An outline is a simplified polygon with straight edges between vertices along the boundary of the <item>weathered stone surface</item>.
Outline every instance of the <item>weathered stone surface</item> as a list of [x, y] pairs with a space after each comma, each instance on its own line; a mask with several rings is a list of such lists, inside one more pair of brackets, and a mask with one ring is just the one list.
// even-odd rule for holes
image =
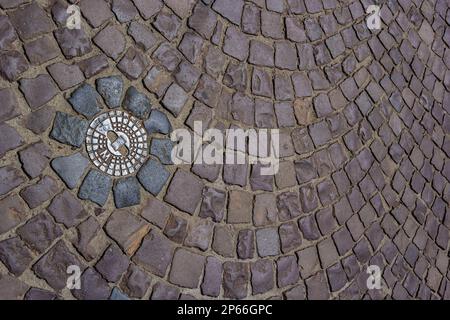
[[170, 122], [167, 117], [164, 113], [158, 110], [152, 110], [149, 117], [144, 123], [144, 125], [146, 129], [149, 134], [155, 133], [168, 134], [172, 129]]
[[20, 80], [20, 89], [23, 93], [27, 102], [32, 110], [35, 110], [51, 100], [57, 93], [57, 90], [50, 77], [46, 74], [40, 74], [34, 78], [24, 79]]
[[89, 200], [101, 206], [105, 204], [109, 196], [110, 191], [113, 183], [111, 177], [99, 171], [95, 170], [90, 170], [84, 179], [79, 189], [78, 196], [81, 199], [85, 200]]
[[26, 40], [30, 39], [38, 35], [45, 33], [51, 32], [53, 28], [53, 25], [50, 19], [42, 8], [36, 3], [32, 2], [31, 4], [21, 7], [18, 9], [9, 13], [9, 17], [18, 34], [21, 39]]
[[14, 277], [7, 274], [2, 274], [0, 277], [0, 299], [5, 300], [19, 300], [22, 298], [29, 288], [30, 287], [23, 282]]
[[102, 54], [97, 54], [99, 55], [96, 55], [81, 61], [78, 64], [83, 73], [86, 78], [90, 78], [100, 73], [109, 67], [108, 59], [107, 59], [106, 55]]
[[150, 110], [151, 106], [150, 101], [146, 95], [138, 91], [135, 87], [132, 86], [127, 89], [125, 96], [122, 102], [122, 106], [129, 111], [135, 116], [142, 119], [146, 118]]
[[251, 208], [253, 199], [253, 195], [245, 191], [234, 190], [229, 193], [229, 200], [228, 209], [227, 222], [232, 224], [245, 223], [250, 223], [252, 218], [252, 212]]
[[66, 287], [67, 277], [66, 271], [68, 266], [73, 265], [78, 265], [82, 271], [85, 267], [76, 256], [71, 253], [65, 243], [61, 239], [43, 256], [38, 261], [33, 267], [33, 269], [37, 276], [43, 279], [54, 289], [58, 291]]
[[56, 181], [52, 177], [48, 176], [44, 176], [44, 177], [40, 179], [37, 183], [24, 188], [20, 192], [21, 197], [22, 197], [31, 209], [37, 207], [47, 201], [53, 198], [59, 190]]
[[22, 174], [20, 170], [12, 166], [3, 166], [5, 167], [0, 167], [0, 195], [3, 195], [2, 196], [6, 194], [20, 185], [25, 182], [25, 178]]
[[89, 53], [92, 49], [91, 43], [87, 35], [83, 29], [76, 29], [60, 28], [54, 32], [55, 37], [63, 53], [67, 59], [85, 55], [85, 54]]
[[2, 15], [1, 17], [0, 15], [0, 30], [1, 28], [0, 37], [0, 49], [2, 50], [6, 50], [10, 48], [11, 48], [12, 43], [17, 39], [17, 36], [15, 31], [9, 19], [6, 15]]
[[117, 66], [119, 70], [123, 72], [126, 77], [131, 80], [135, 80], [139, 78], [142, 74], [144, 70], [147, 65], [147, 61], [144, 55], [140, 51], [130, 47], [122, 58]]
[[117, 246], [113, 245], [107, 248], [100, 260], [96, 263], [95, 267], [100, 274], [107, 280], [110, 282], [117, 282], [120, 278], [123, 273], [127, 270], [130, 262], [126, 256]]
[[81, 203], [73, 194], [68, 191], [63, 191], [62, 193], [55, 197], [52, 201], [50, 205], [47, 209], [49, 213], [53, 216], [58, 223], [63, 223], [67, 228], [74, 226], [80, 222], [81, 220], [85, 218], [87, 214], [83, 207]]
[[219, 222], [223, 219], [226, 202], [226, 192], [215, 188], [205, 187], [203, 190], [202, 195], [203, 199], [199, 214], [200, 217], [205, 218], [211, 217], [215, 222]]
[[121, 287], [130, 297], [137, 298], [142, 298], [150, 286], [151, 278], [140, 268], [134, 264], [130, 264], [127, 272], [124, 276], [122, 282]]
[[48, 164], [52, 155], [51, 151], [45, 143], [41, 142], [36, 143], [31, 145], [24, 149], [19, 152], [19, 158], [22, 165], [24, 171], [32, 178], [34, 178], [41, 174]]
[[56, 294], [50, 291], [38, 288], [32, 288], [24, 295], [24, 300], [40, 300], [38, 301], [47, 300], [55, 300], [59, 297]]
[[202, 219], [198, 219], [191, 222], [185, 239], [184, 244], [191, 247], [196, 247], [203, 251], [207, 250], [212, 239], [213, 225], [210, 221]]
[[253, 212], [253, 222], [255, 226], [261, 226], [268, 225], [275, 222], [277, 218], [278, 212], [276, 204], [276, 199], [274, 194], [268, 193], [256, 194], [255, 196]]
[[17, 80], [21, 74], [28, 70], [29, 65], [24, 56], [20, 52], [16, 51], [8, 51], [0, 54], [0, 75], [5, 79], [11, 82]]
[[81, 289], [78, 290], [74, 289], [71, 292], [77, 299], [82, 300], [105, 300], [109, 298], [111, 289], [108, 285], [107, 281], [103, 279], [99, 273], [92, 268], [88, 267], [83, 273], [80, 278], [81, 284], [80, 282]]
[[15, 237], [4, 240], [0, 242], [0, 259], [4, 265], [8, 268], [8, 270], [16, 276], [19, 276], [27, 269], [33, 258], [29, 249], [25, 245], [18, 237]]
[[143, 220], [130, 212], [123, 210], [117, 210], [112, 213], [107, 222], [105, 228], [106, 232], [115, 240], [128, 255], [132, 255], [138, 248], [141, 243], [143, 237], [148, 233], [150, 226]]
[[161, 163], [152, 159], [150, 159], [142, 166], [137, 175], [138, 180], [147, 191], [154, 195], [158, 195], [166, 183], [170, 175], [170, 174]]
[[162, 229], [163, 229], [166, 223], [171, 211], [171, 209], [168, 205], [161, 201], [153, 197], [148, 197], [146, 202], [141, 212], [142, 217], [148, 221]]
[[125, 177], [127, 178], [122, 178], [115, 181], [113, 189], [114, 199], [115, 204], [117, 208], [121, 208], [128, 207], [140, 204], [140, 186], [137, 178], [133, 177]]
[[6, 89], [0, 89], [0, 99], [2, 102], [2, 106], [0, 110], [0, 122], [6, 121], [16, 117], [20, 115], [21, 114], [18, 105], [17, 97], [16, 96], [12, 90], [8, 88], [4, 88]]
[[154, 230], [147, 234], [144, 238], [141, 246], [133, 257], [133, 261], [154, 274], [161, 277], [165, 275], [174, 253], [174, 248], [173, 244], [162, 235]]
[[249, 271], [249, 266], [247, 263], [237, 262], [225, 262], [223, 265], [223, 283], [224, 297], [235, 299], [240, 299], [244, 298], [247, 294], [248, 284], [250, 276]]
[[57, 111], [56, 114], [52, 130], [50, 134], [51, 137], [59, 142], [77, 147], [80, 147], [84, 141], [86, 134], [88, 126], [88, 122], [76, 116], [73, 116], [69, 114]]
[[187, 101], [188, 97], [184, 89], [174, 82], [167, 90], [162, 101], [162, 103], [166, 109], [170, 111], [173, 115], [177, 117], [180, 113], [185, 105]]
[[267, 259], [261, 259], [251, 264], [251, 281], [253, 290], [253, 294], [259, 294], [267, 292], [274, 288], [274, 270], [272, 261]]
[[256, 229], [256, 241], [257, 245], [258, 253], [261, 257], [277, 255], [280, 253], [280, 249], [279, 236], [277, 230], [273, 228], [267, 228], [263, 229]]
[[242, 259], [249, 259], [253, 258], [254, 252], [254, 234], [252, 230], [248, 229], [244, 229], [239, 231], [238, 235], [237, 246], [237, 253], [239, 258]]
[[74, 110], [88, 118], [92, 118], [95, 114], [99, 112], [101, 107], [100, 104], [100, 96], [91, 85], [87, 84], [83, 84], [74, 91], [69, 99], [70, 103], [74, 109]]
[[0, 213], [1, 211], [0, 219], [1, 223], [0, 226], [0, 235], [8, 231], [16, 226], [22, 222], [26, 217], [26, 211], [24, 202], [16, 195], [11, 195], [13, 196], [6, 197], [0, 201]]
[[199, 203], [202, 195], [203, 186], [203, 182], [194, 175], [185, 171], [180, 169], [181, 170], [177, 170], [169, 185], [167, 193], [165, 197], [165, 201], [190, 214], [193, 214]]
[[48, 214], [43, 212], [38, 214], [32, 218], [25, 224], [18, 228], [16, 232], [31, 248], [41, 253], [45, 251], [52, 243], [56, 239], [62, 235], [61, 228], [56, 224], [54, 222]]
[[126, 41], [124, 36], [118, 28], [114, 26], [107, 26], [98, 33], [93, 39], [94, 43], [108, 56], [115, 60], [119, 58], [125, 50], [126, 46]]
[[82, 155], [82, 154], [78, 152], [68, 156], [64, 156], [58, 157], [52, 160], [51, 165], [53, 169], [71, 190], [77, 186], [80, 179], [86, 170], [90, 161]]
[[5, 123], [0, 123], [0, 129], [2, 133], [0, 137], [0, 156], [3, 156], [7, 152], [16, 148], [22, 145], [24, 141], [20, 135], [17, 131], [17, 130]]
[[155, 139], [152, 139], [150, 150], [150, 154], [153, 155], [159, 159], [162, 164], [166, 165], [173, 164], [171, 156], [171, 153], [174, 146], [174, 143], [169, 139], [159, 139], [153, 138]]
[[82, 0], [80, 3], [80, 8], [82, 13], [86, 18], [91, 25], [95, 28], [99, 27], [112, 17], [113, 15], [111, 11], [107, 2], [103, 0]]
[[23, 120], [24, 126], [30, 130], [37, 135], [42, 133], [48, 129], [53, 119], [55, 112], [51, 106], [44, 106], [39, 109], [28, 114]]
[[205, 259], [202, 255], [194, 253], [184, 249], [178, 249], [175, 253], [173, 258], [172, 267], [169, 276], [169, 281], [174, 284], [184, 287], [191, 288], [197, 288], [201, 276], [203, 272], [203, 268], [205, 263]]

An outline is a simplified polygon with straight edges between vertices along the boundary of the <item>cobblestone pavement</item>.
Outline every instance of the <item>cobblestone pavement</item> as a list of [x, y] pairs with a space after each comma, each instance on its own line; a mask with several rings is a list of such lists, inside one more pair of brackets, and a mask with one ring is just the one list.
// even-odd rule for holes
[[[366, 24], [366, 8], [375, 1], [293, 0], [81, 0], [82, 29], [66, 29], [68, 1], [0, 0], [0, 122], [0, 298], [23, 299], [191, 299], [240, 298], [255, 299], [450, 299], [449, 244], [450, 212], [450, 13], [448, 0], [381, 0], [382, 29], [370, 31]], [[257, 165], [173, 165], [168, 155], [171, 149], [170, 132], [177, 128], [191, 128], [195, 120], [203, 121], [204, 127], [280, 128], [280, 171], [274, 176], [260, 176]], [[97, 140], [89, 125], [96, 116], [111, 111], [111, 116], [132, 115], [128, 129], [143, 136], [141, 162], [130, 168], [118, 164], [114, 171], [94, 166], [85, 135]], [[81, 290], [66, 288], [69, 265], [81, 266]], [[367, 289], [369, 265], [377, 265], [382, 271], [381, 289]], [[112, 137], [117, 152], [129, 153], [120, 136]]]

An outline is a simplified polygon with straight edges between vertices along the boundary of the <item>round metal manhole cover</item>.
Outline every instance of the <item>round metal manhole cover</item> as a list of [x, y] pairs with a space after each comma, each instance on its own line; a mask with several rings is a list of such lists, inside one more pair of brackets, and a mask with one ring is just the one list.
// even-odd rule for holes
[[88, 129], [86, 139], [86, 146], [89, 157], [96, 167], [108, 174], [114, 176], [125, 176], [133, 173], [138, 170], [145, 161], [148, 154], [148, 148], [147, 133], [140, 120], [125, 112], [121, 111], [112, 111], [102, 114], [95, 118], [91, 123]]

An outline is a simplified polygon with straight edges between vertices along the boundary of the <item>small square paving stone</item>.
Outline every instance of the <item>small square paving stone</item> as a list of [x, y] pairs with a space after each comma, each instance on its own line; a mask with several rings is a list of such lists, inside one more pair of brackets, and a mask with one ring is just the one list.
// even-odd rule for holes
[[14, 194], [10, 196], [6, 197], [0, 201], [0, 209], [2, 213], [0, 217], [0, 235], [8, 231], [16, 226], [25, 220], [26, 216], [26, 210], [24, 202], [22, 201], [20, 197]]
[[83, 263], [73, 254], [69, 250], [63, 240], [60, 240], [43, 256], [34, 264], [33, 269], [38, 277], [46, 280], [49, 285], [54, 289], [58, 291], [66, 287], [67, 281], [67, 268], [71, 265], [78, 265], [82, 271], [84, 267]]
[[154, 138], [151, 143], [150, 154], [151, 154], [158, 158], [161, 162], [163, 165], [173, 164], [171, 157], [171, 153], [174, 146], [174, 143], [169, 139], [160, 139]]
[[226, 202], [226, 192], [215, 188], [206, 187], [203, 191], [202, 204], [200, 209], [199, 216], [203, 218], [212, 217], [213, 221], [218, 222], [222, 221], [224, 214]]
[[125, 36], [122, 33], [116, 26], [107, 26], [99, 32], [97, 34], [93, 39], [94, 43], [101, 48], [105, 54], [115, 60], [119, 58], [125, 50], [126, 44]]
[[274, 288], [274, 282], [275, 274], [272, 260], [266, 259], [261, 259], [251, 264], [251, 279], [253, 294], [259, 294], [267, 292]]
[[173, 258], [172, 265], [169, 276], [169, 281], [174, 284], [178, 285], [182, 287], [193, 288], [197, 288], [199, 284], [200, 279], [203, 273], [203, 269], [205, 264], [205, 257], [199, 254], [191, 252], [185, 249], [181, 248], [176, 251]]
[[198, 248], [203, 251], [206, 251], [208, 248], [212, 238], [213, 227], [213, 223], [211, 221], [204, 219], [197, 219], [190, 222], [189, 228], [184, 242], [185, 246]]
[[78, 300], [106, 300], [110, 295], [111, 290], [106, 280], [96, 271], [90, 267], [83, 273], [80, 278], [80, 290], [74, 289], [73, 288], [72, 293]]
[[162, 66], [156, 65], [151, 68], [148, 73], [144, 79], [144, 84], [147, 89], [158, 97], [163, 96], [166, 90], [173, 81], [169, 73], [165, 71]]
[[148, 232], [151, 226], [141, 218], [123, 209], [121, 210], [116, 210], [111, 214], [106, 223], [105, 228], [108, 235], [116, 241], [125, 253], [130, 256], [134, 254], [139, 247], [143, 238]]
[[252, 220], [252, 207], [253, 197], [251, 193], [245, 191], [237, 190], [231, 190], [229, 196], [228, 213], [227, 218], [227, 222], [232, 224], [245, 223], [250, 223]]
[[180, 289], [176, 287], [169, 285], [166, 284], [162, 282], [157, 282], [153, 287], [152, 293], [151, 296], [151, 300], [178, 300], [180, 295]]
[[244, 3], [244, 1], [240, 0], [218, 0], [213, 3], [212, 9], [219, 13], [221, 15], [229, 20], [233, 23], [237, 25], [240, 25], [241, 19]]
[[249, 264], [241, 262], [225, 262], [223, 265], [223, 283], [224, 297], [234, 299], [244, 299], [247, 295], [248, 284], [250, 279]]
[[127, 31], [129, 35], [133, 38], [135, 42], [142, 50], [146, 51], [154, 48], [159, 41], [155, 33], [142, 23], [135, 21], [130, 23]]
[[34, 2], [30, 4], [19, 8], [15, 11], [9, 12], [9, 16], [12, 23], [19, 35], [21, 39], [26, 40], [33, 38], [38, 35], [45, 33], [51, 32], [53, 28], [53, 24], [51, 20], [47, 15], [45, 11], [40, 7], [38, 3]]
[[138, 12], [136, 8], [133, 4], [131, 0], [113, 0], [112, 3], [112, 10], [116, 16], [119, 22], [124, 23], [124, 22], [128, 22], [134, 19], [138, 14]]
[[215, 297], [219, 296], [220, 290], [223, 270], [221, 261], [215, 257], [211, 256], [206, 258], [206, 262], [204, 275], [203, 280], [201, 287], [202, 294]]
[[0, 167], [0, 195], [2, 196], [6, 194], [23, 183], [25, 182], [25, 177], [20, 170], [12, 166], [2, 166], [4, 167]]
[[170, 41], [174, 40], [176, 37], [179, 29], [181, 25], [181, 20], [174, 14], [167, 10], [162, 10], [157, 16], [153, 24], [156, 29], [167, 39]]
[[195, 97], [205, 104], [213, 108], [217, 105], [221, 89], [220, 84], [207, 74], [203, 74], [200, 80], [196, 90], [194, 93], [194, 97]]
[[160, 277], [164, 277], [173, 257], [174, 251], [174, 246], [172, 242], [166, 238], [160, 233], [152, 229], [144, 238], [140, 247], [137, 251], [133, 258], [133, 261], [147, 270]]
[[125, 109], [129, 111], [135, 116], [142, 119], [146, 118], [150, 110], [151, 106], [149, 98], [144, 94], [138, 91], [134, 86], [130, 86], [126, 92], [123, 100], [122, 105]]
[[192, 215], [201, 199], [203, 189], [204, 185], [202, 181], [194, 175], [183, 170], [179, 169], [176, 172], [172, 180], [169, 185], [167, 193], [164, 200], [181, 210], [187, 212]]
[[94, 28], [101, 26], [105, 22], [110, 19], [113, 15], [109, 7], [109, 4], [103, 0], [80, 0], [80, 6], [81, 12], [83, 15]]
[[17, 39], [17, 35], [9, 19], [6, 15], [1, 15], [0, 18], [0, 49], [2, 50], [6, 50], [10, 48], [11, 48], [11, 44]]
[[137, 8], [144, 19], [147, 20], [153, 16], [160, 11], [163, 6], [163, 5], [162, 1], [158, 0], [149, 1], [145, 0], [132, 0], [134, 4]]
[[32, 110], [35, 110], [49, 101], [57, 94], [57, 89], [52, 81], [50, 76], [46, 74], [41, 74], [33, 78], [25, 78], [20, 80], [20, 89], [23, 93], [27, 102]]
[[174, 242], [181, 244], [184, 240], [186, 236], [187, 232], [187, 220], [179, 216], [172, 214], [171, 214], [168, 219], [166, 225], [164, 229], [164, 233], [166, 236], [168, 238]]
[[32, 64], [41, 64], [50, 60], [58, 56], [60, 52], [58, 48], [57, 44], [53, 37], [47, 35], [42, 37], [41, 37], [31, 41], [24, 44], [24, 49], [26, 54], [28, 58]]
[[62, 143], [77, 147], [81, 147], [85, 139], [87, 129], [89, 125], [87, 121], [78, 117], [70, 115], [71, 114], [63, 113], [58, 111], [56, 114], [52, 130], [50, 136], [54, 139]]
[[39, 206], [45, 202], [53, 198], [60, 189], [53, 178], [49, 176], [45, 176], [35, 184], [26, 187], [20, 191], [20, 195], [25, 201], [31, 209], [35, 208]]
[[3, 88], [5, 89], [0, 89], [0, 101], [2, 101], [2, 107], [0, 110], [0, 122], [6, 121], [16, 117], [20, 115], [21, 113], [18, 106], [18, 103], [16, 95], [12, 89], [8, 88]]
[[297, 69], [298, 60], [296, 47], [292, 44], [286, 41], [280, 42], [275, 42], [275, 64], [278, 68], [283, 69], [292, 70], [292, 71]]
[[184, 89], [174, 82], [167, 90], [162, 101], [163, 106], [168, 110], [176, 117], [179, 115], [187, 101], [188, 96]]
[[246, 33], [254, 35], [257, 35], [260, 31], [260, 10], [256, 5], [250, 4], [245, 5], [245, 6], [243, 10], [242, 17], [242, 30]]
[[256, 238], [258, 253], [261, 257], [278, 255], [280, 252], [280, 247], [279, 236], [276, 228], [266, 228], [262, 229], [256, 229]]
[[85, 200], [89, 200], [101, 206], [105, 204], [107, 200], [113, 183], [111, 177], [99, 171], [95, 170], [90, 170], [84, 179], [78, 193], [78, 198]]
[[297, 262], [296, 256], [285, 256], [281, 257], [277, 260], [277, 282], [279, 287], [284, 287], [295, 284], [299, 281], [299, 268]]
[[80, 69], [78, 65], [70, 65], [58, 62], [47, 67], [48, 71], [57, 84], [61, 90], [65, 90], [70, 88], [79, 84], [84, 81], [84, 76]]
[[22, 164], [24, 171], [32, 178], [34, 178], [41, 174], [42, 172], [47, 166], [51, 157], [52, 153], [48, 146], [42, 142], [38, 142], [31, 145], [24, 149], [19, 152], [19, 158]]
[[217, 20], [217, 14], [208, 7], [201, 2], [198, 2], [193, 11], [193, 14], [189, 18], [188, 23], [189, 27], [196, 31], [206, 39], [210, 39], [214, 31]]
[[82, 204], [73, 194], [66, 190], [54, 198], [51, 203], [47, 210], [55, 219], [58, 223], [62, 223], [68, 228], [74, 226], [80, 222], [86, 217], [87, 213], [83, 208]]
[[19, 276], [27, 269], [33, 258], [30, 250], [26, 247], [24, 242], [19, 239], [19, 237], [15, 237], [4, 240], [0, 242], [0, 261], [6, 266], [8, 270], [16, 276]]
[[152, 110], [152, 111], [149, 117], [144, 123], [144, 125], [146, 129], [149, 134], [156, 133], [167, 134], [172, 131], [172, 127], [166, 115], [162, 112], [158, 110]]
[[249, 40], [246, 35], [241, 32], [238, 28], [231, 26], [227, 28], [224, 40], [223, 51], [227, 54], [241, 61], [245, 61], [249, 53]]
[[42, 212], [33, 217], [24, 224], [17, 229], [16, 232], [31, 248], [41, 253], [45, 251], [53, 242], [54, 240], [58, 238], [62, 235], [62, 231], [60, 226], [58, 226], [48, 214], [44, 212]]
[[107, 77], [96, 79], [96, 87], [98, 92], [103, 98], [105, 102], [109, 108], [118, 108], [120, 105], [123, 93], [124, 84], [123, 79], [119, 76], [111, 76]]
[[167, 70], [172, 72], [176, 70], [177, 67], [181, 61], [181, 55], [178, 50], [177, 50], [173, 47], [167, 42], [163, 42], [157, 49], [153, 54], [153, 58], [157, 60], [160, 64], [166, 68]]
[[190, 11], [195, 3], [198, 1], [194, 0], [164, 0], [165, 4], [173, 10], [179, 17], [184, 18], [188, 16]]
[[166, 183], [170, 175], [170, 174], [161, 163], [153, 159], [149, 159], [141, 168], [137, 174], [137, 178], [144, 188], [146, 190], [155, 196], [158, 195]]
[[122, 178], [115, 181], [113, 189], [114, 197], [114, 201], [117, 208], [121, 208], [128, 207], [140, 204], [141, 197], [140, 196], [140, 186], [137, 178], [131, 176], [131, 177]]
[[68, 59], [84, 55], [90, 52], [92, 49], [91, 43], [89, 38], [83, 29], [76, 29], [60, 28], [54, 32], [55, 37], [65, 57]]
[[274, 194], [268, 193], [256, 194], [255, 196], [253, 212], [253, 222], [255, 226], [263, 226], [268, 225], [276, 221], [276, 218], [278, 214], [276, 203], [276, 198]]
[[98, 55], [93, 56], [79, 62], [78, 64], [80, 68], [84, 74], [86, 78], [90, 78], [98, 74], [103, 71], [109, 67], [108, 59], [107, 59], [106, 55], [102, 54], [98, 54]]
[[72, 189], [75, 188], [90, 162], [79, 152], [69, 156], [64, 156], [58, 157], [52, 160], [51, 165], [60, 178], [64, 181], [68, 188]]
[[166, 204], [162, 201], [156, 198], [149, 196], [151, 197], [147, 197], [147, 200], [140, 214], [143, 218], [162, 229], [164, 228], [171, 212], [170, 206]]
[[199, 80], [201, 73], [201, 71], [190, 63], [186, 61], [182, 61], [178, 66], [175, 74], [175, 78], [178, 83], [184, 90], [189, 91], [195, 88], [195, 87]]
[[142, 298], [147, 291], [150, 286], [151, 281], [151, 277], [146, 274], [143, 270], [134, 264], [130, 264], [127, 272], [122, 279], [121, 283], [121, 287], [130, 297], [137, 298]]
[[203, 39], [195, 33], [193, 32], [188, 32], [184, 34], [183, 38], [178, 47], [179, 51], [183, 53], [183, 54], [191, 63], [195, 64], [201, 52], [203, 44]]
[[110, 282], [117, 282], [120, 278], [123, 273], [127, 270], [130, 262], [126, 255], [122, 253], [118, 246], [113, 244], [106, 249], [103, 255], [100, 260], [96, 263], [95, 268]]
[[135, 80], [139, 78], [142, 74], [147, 65], [147, 60], [145, 56], [138, 50], [130, 47], [122, 58], [117, 66], [119, 70], [123, 72], [126, 77], [131, 80]]
[[329, 297], [329, 290], [327, 284], [327, 280], [323, 271], [321, 271], [306, 280], [307, 294], [308, 298], [312, 300], [327, 300]]
[[68, 100], [74, 109], [74, 110], [88, 118], [91, 118], [100, 111], [101, 106], [100, 103], [100, 96], [90, 84], [85, 83], [74, 91], [71, 96]]

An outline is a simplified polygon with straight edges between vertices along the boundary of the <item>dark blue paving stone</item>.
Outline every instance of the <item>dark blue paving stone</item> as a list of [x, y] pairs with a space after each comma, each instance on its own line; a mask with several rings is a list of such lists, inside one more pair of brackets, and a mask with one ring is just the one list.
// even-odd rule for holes
[[150, 153], [155, 156], [160, 160], [162, 164], [173, 164], [172, 160], [171, 159], [171, 152], [173, 148], [174, 144], [170, 139], [152, 139]]
[[70, 189], [75, 188], [85, 171], [89, 164], [89, 160], [82, 155], [79, 152], [69, 156], [64, 156], [56, 158], [51, 162], [51, 166], [58, 175]]
[[124, 108], [129, 111], [135, 116], [139, 118], [144, 119], [147, 115], [151, 108], [150, 101], [147, 96], [139, 92], [135, 87], [131, 86], [127, 91], [124, 99], [122, 104]]
[[105, 204], [108, 198], [112, 185], [112, 181], [111, 177], [99, 171], [95, 170], [90, 170], [83, 182], [79, 190], [78, 195], [79, 198], [85, 200], [89, 200], [101, 206]]
[[100, 111], [100, 96], [90, 84], [84, 84], [78, 88], [74, 91], [69, 99], [69, 101], [74, 109], [74, 110], [88, 118], [91, 118]]
[[112, 300], [130, 300], [130, 298], [119, 289], [116, 287], [114, 288], [113, 289], [111, 295], [109, 299]]
[[75, 147], [79, 147], [83, 144], [88, 126], [89, 125], [87, 121], [76, 116], [73, 116], [69, 114], [57, 111], [56, 114], [52, 130], [50, 136], [54, 139], [62, 143], [70, 145]]
[[140, 204], [141, 197], [140, 196], [140, 186], [138, 180], [133, 176], [129, 176], [131, 177], [122, 178], [116, 181], [113, 188], [114, 198], [115, 204], [117, 208], [121, 208], [128, 207]]
[[146, 164], [142, 166], [137, 175], [139, 181], [146, 190], [154, 195], [158, 195], [161, 190], [165, 184], [170, 175], [170, 174], [165, 168], [162, 164], [155, 160], [149, 159]]
[[167, 117], [164, 113], [158, 110], [153, 110], [150, 115], [150, 116], [144, 123], [144, 125], [146, 129], [149, 134], [156, 133], [168, 134], [172, 129], [170, 122]]
[[112, 76], [108, 77], [102, 78], [96, 80], [97, 90], [103, 98], [105, 102], [109, 108], [116, 108], [120, 106], [121, 99], [122, 97], [124, 84], [122, 78], [119, 76]]

